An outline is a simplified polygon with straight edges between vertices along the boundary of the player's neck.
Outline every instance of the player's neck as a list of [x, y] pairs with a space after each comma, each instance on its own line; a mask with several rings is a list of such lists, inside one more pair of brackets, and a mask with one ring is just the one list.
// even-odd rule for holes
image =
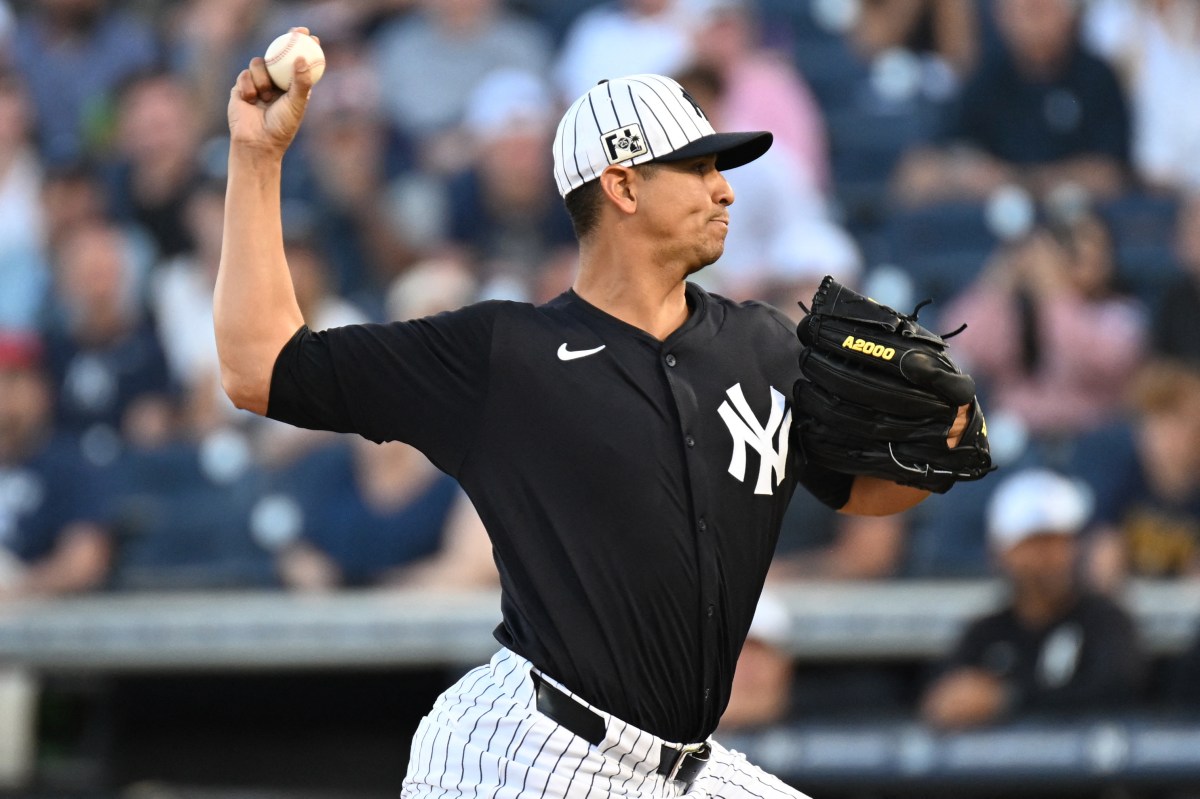
[[580, 267], [573, 286], [575, 293], [592, 305], [617, 318], [646, 332], [660, 340], [664, 340], [685, 322], [689, 314], [683, 277], [669, 270], [646, 268], [646, 261], [623, 253], [602, 253], [585, 246], [581, 252]]

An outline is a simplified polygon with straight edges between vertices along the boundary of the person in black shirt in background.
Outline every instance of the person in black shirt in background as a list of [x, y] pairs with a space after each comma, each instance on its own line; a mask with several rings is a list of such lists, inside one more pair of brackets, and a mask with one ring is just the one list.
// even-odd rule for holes
[[[645, 796], [799, 797], [803, 795], [709, 739], [728, 701], [734, 668], [769, 566], [784, 511], [797, 482], [844, 513], [888, 514], [916, 505], [927, 492], [881, 480], [826, 472], [791, 456], [791, 388], [799, 376], [800, 344], [787, 317], [761, 303], [732, 303], [685, 280], [721, 255], [735, 194], [721, 172], [759, 157], [771, 144], [769, 132], [716, 134], [701, 109], [673, 80], [641, 74], [599, 83], [567, 109], [553, 143], [554, 174], [580, 242], [580, 266], [573, 288], [543, 306], [492, 301], [409, 322], [310, 331], [296, 303], [282, 243], [279, 191], [282, 157], [299, 126], [312, 84], [302, 61], [289, 92], [275, 90], [259, 58], [237, 78], [229, 104], [231, 143], [223, 252], [215, 293], [215, 326], [224, 387], [237, 406], [294, 424], [408, 442], [459, 481], [477, 508], [491, 539], [502, 587], [501, 652], [446, 691], [417, 728], [403, 797], [475, 795], [480, 787], [502, 796], [608, 797], [615, 792]], [[956, 446], [968, 420], [964, 405], [946, 438]]]
[[971, 624], [950, 657], [944, 673], [925, 691], [920, 710], [926, 722], [941, 728], [967, 728], [997, 721], [1016, 714], [1044, 712], [1059, 714], [1102, 712], [1127, 705], [1137, 698], [1146, 662], [1130, 615], [1108, 598], [1084, 591], [1077, 577], [1077, 536], [1090, 514], [1090, 495], [1073, 481], [1043, 469], [1029, 469], [1007, 479], [997, 488], [988, 509], [988, 532], [992, 547], [1011, 588], [1011, 599], [1002, 609]]
[[1118, 77], [1109, 65], [1083, 48], [1078, 31], [1081, 4], [1073, 0], [1006, 0], [986, 5], [995, 15], [1003, 46], [1000, 51], [984, 58], [967, 80], [936, 141], [907, 155], [894, 177], [894, 190], [899, 200], [915, 207], [945, 201], [982, 200], [1005, 184], [1019, 185], [1036, 198], [1044, 198], [1062, 184], [1077, 184], [1099, 199], [1116, 196], [1129, 185], [1130, 113]]

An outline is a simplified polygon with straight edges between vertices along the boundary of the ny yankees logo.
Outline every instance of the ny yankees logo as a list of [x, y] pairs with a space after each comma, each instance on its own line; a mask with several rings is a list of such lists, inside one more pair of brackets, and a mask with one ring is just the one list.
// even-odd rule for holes
[[726, 390], [728, 400], [722, 402], [717, 411], [726, 424], [733, 439], [733, 450], [728, 471], [734, 477], [744, 483], [747, 463], [746, 447], [752, 448], [760, 454], [760, 465], [754, 494], [769, 495], [773, 493], [771, 473], [775, 476], [774, 485], [782, 483], [786, 469], [792, 413], [790, 409], [785, 412], [786, 397], [771, 386], [770, 390], [772, 405], [765, 425], [760, 425], [757, 418], [747, 402], [739, 382]]

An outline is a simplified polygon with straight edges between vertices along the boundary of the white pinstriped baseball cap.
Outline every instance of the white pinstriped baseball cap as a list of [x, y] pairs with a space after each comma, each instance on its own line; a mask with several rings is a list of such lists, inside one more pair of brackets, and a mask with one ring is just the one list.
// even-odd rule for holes
[[599, 83], [572, 104], [562, 116], [553, 144], [554, 174], [560, 195], [564, 196], [574, 189], [597, 178], [611, 164], [630, 166], [653, 161], [673, 161], [714, 154], [718, 155], [717, 168], [723, 170], [740, 166], [761, 156], [771, 146], [772, 134], [764, 131], [732, 133], [716, 133], [700, 106], [676, 81], [660, 75], [636, 74]]

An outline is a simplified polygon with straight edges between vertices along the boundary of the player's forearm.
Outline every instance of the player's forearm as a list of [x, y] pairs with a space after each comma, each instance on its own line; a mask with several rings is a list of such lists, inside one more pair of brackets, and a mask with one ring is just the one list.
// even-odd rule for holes
[[214, 294], [214, 322], [223, 386], [236, 406], [261, 414], [266, 412], [272, 370], [278, 353], [304, 321], [296, 299], [284, 252], [280, 208], [280, 160], [234, 145], [230, 155], [221, 261]]
[[929, 491], [902, 485], [884, 479], [863, 475], [857, 475], [851, 487], [850, 496], [846, 504], [840, 509], [840, 513], [868, 516], [883, 516], [901, 512], [915, 506], [929, 496]]

